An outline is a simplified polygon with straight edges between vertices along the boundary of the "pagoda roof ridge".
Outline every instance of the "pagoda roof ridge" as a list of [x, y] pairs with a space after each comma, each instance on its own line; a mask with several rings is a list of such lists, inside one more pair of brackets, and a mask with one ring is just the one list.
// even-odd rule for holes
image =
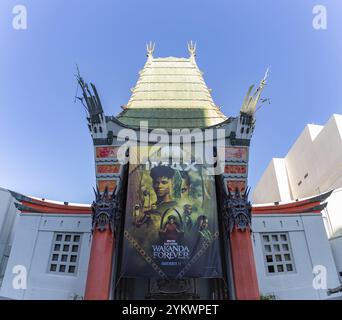
[[172, 56], [168, 56], [166, 57], [153, 57], [152, 60], [157, 62], [160, 61], [165, 61], [169, 60], [174, 61], [179, 61], [181, 62], [186, 61], [190, 61], [190, 58], [180, 57]]

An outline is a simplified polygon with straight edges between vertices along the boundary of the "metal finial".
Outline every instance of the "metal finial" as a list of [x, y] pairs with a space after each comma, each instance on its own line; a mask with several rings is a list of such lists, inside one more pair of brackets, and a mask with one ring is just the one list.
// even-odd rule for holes
[[270, 66], [268, 66], [264, 76], [264, 80], [267, 80], [270, 68]]
[[150, 42], [146, 44], [147, 54], [148, 57], [152, 57], [154, 52], [155, 46], [155, 42], [150, 41]]
[[268, 80], [270, 66], [268, 66], [265, 73], [264, 78], [262, 80], [260, 85], [263, 87], [267, 84], [267, 78]]
[[188, 42], [188, 50], [190, 54], [190, 56], [194, 56], [192, 57], [196, 56], [196, 42], [194, 42], [191, 40], [192, 41]]

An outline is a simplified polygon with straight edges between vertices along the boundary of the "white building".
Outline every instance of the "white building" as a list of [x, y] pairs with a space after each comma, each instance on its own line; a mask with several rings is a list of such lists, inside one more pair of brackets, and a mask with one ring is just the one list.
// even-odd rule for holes
[[[34, 299], [82, 299], [84, 294], [90, 249], [91, 235], [91, 217], [88, 205], [70, 205], [73, 208], [77, 208], [76, 212], [69, 210], [69, 204], [60, 203], [48, 201], [49, 213], [42, 213], [38, 206], [35, 212], [29, 212], [21, 213], [14, 204], [16, 200], [11, 192], [0, 188], [0, 228], [1, 232], [0, 253], [1, 270], [0, 275], [0, 297], [4, 298], [29, 300]], [[63, 265], [54, 261], [65, 261]], [[60, 208], [65, 207], [64, 213]]]
[[[304, 247], [314, 246], [320, 258], [332, 251], [338, 275], [342, 277], [342, 176], [342, 115], [334, 114], [324, 126], [318, 125], [307, 125], [285, 157], [272, 159], [255, 188], [253, 195], [253, 204], [281, 202], [287, 202], [314, 196], [332, 190], [334, 190], [327, 200], [327, 207], [321, 212], [326, 232], [331, 247], [327, 247], [323, 240], [317, 241], [323, 236], [318, 230], [318, 223], [314, 226], [306, 229], [305, 236], [301, 242]], [[272, 288], [275, 281], [265, 277], [261, 283], [265, 283], [265, 289], [268, 290]], [[310, 257], [311, 269], [315, 264], [315, 257]], [[332, 271], [328, 271], [328, 276], [334, 277]], [[305, 260], [304, 252], [299, 258]], [[254, 228], [258, 228], [260, 224], [256, 222]], [[323, 264], [329, 269], [333, 266]], [[293, 237], [299, 235], [299, 233], [293, 233]], [[288, 276], [285, 281], [290, 281]], [[272, 230], [277, 228], [270, 226]]]

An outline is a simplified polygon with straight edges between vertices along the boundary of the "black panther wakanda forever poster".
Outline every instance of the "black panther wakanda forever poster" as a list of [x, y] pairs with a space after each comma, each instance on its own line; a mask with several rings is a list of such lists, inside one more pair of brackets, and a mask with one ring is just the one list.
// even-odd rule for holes
[[219, 240], [215, 186], [215, 176], [209, 175], [204, 165], [172, 163], [155, 163], [147, 162], [142, 164], [130, 164], [125, 217], [122, 275], [126, 277], [171, 278], [181, 279], [186, 278], [212, 278], [221, 277], [222, 273], [219, 252]]

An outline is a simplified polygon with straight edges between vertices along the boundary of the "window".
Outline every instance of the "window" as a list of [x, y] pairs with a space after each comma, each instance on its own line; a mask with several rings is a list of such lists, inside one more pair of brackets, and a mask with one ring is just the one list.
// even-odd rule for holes
[[81, 235], [72, 233], [54, 233], [54, 240], [52, 246], [52, 251], [50, 257], [49, 263], [48, 272], [53, 273], [69, 275], [75, 275], [77, 271], [77, 267], [79, 258], [80, 249]]
[[270, 275], [275, 274], [282, 274], [286, 273], [295, 272], [293, 256], [291, 250], [291, 248], [288, 233], [270, 233], [266, 234], [262, 233], [261, 236], [263, 250], [265, 263], [266, 267], [266, 273]]

